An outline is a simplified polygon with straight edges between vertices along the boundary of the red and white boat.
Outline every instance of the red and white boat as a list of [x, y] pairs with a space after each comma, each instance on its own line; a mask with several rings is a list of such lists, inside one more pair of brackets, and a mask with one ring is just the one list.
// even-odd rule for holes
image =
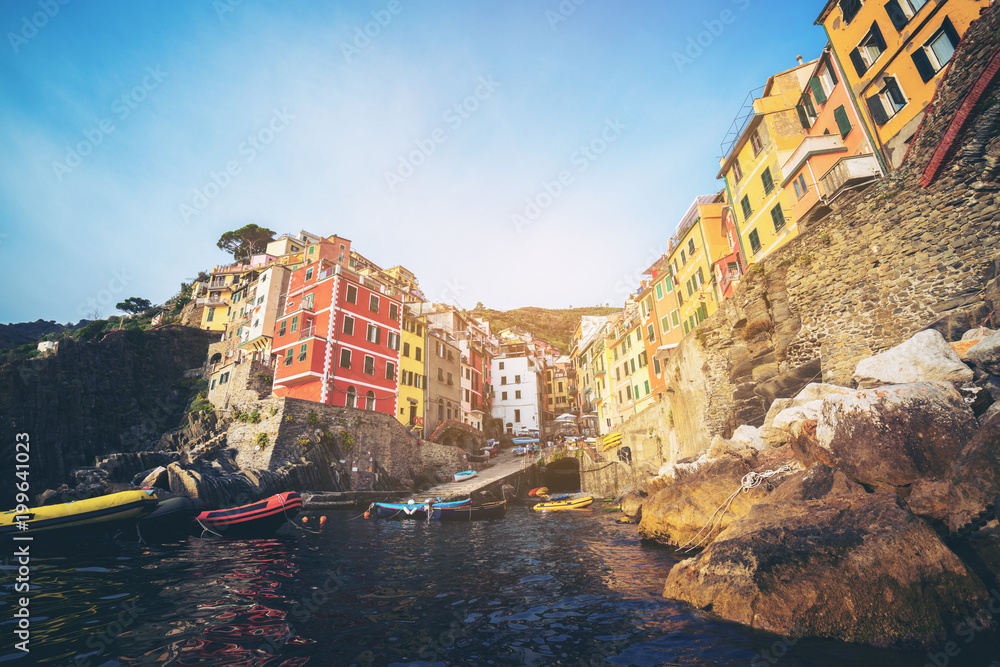
[[272, 533], [282, 526], [286, 521], [294, 518], [302, 508], [303, 504], [300, 494], [293, 491], [278, 494], [257, 502], [233, 508], [206, 511], [199, 514], [195, 520], [203, 527], [217, 533], [229, 536], [245, 536]]

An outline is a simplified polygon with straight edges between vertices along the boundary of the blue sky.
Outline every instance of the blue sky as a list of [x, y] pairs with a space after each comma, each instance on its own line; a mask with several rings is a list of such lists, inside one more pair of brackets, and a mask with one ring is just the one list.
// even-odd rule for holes
[[45, 319], [76, 321], [97, 309], [104, 318], [115, 313], [114, 303], [133, 295], [161, 303], [198, 272], [232, 260], [215, 246], [221, 233], [253, 222], [282, 233], [302, 230], [349, 237], [358, 251], [385, 267], [401, 264], [414, 271], [428, 297], [472, 307], [478, 300], [493, 308], [621, 305], [635, 278], [661, 251], [695, 195], [716, 192], [720, 143], [748, 91], [765, 83], [768, 76], [818, 56], [825, 42], [823, 29], [813, 25], [822, 1], [708, 0], [699, 3], [574, 0], [450, 2], [401, 0], [343, 2], [238, 0], [150, 2], [7, 0], [0, 4], [0, 257], [5, 286], [0, 297], [0, 323]]

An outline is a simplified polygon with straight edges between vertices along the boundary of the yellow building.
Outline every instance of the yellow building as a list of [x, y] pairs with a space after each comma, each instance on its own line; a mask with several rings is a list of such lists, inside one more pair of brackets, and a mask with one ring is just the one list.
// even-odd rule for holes
[[234, 264], [226, 266], [216, 266], [210, 275], [209, 279], [199, 286], [200, 293], [205, 295], [197, 297], [197, 304], [204, 306], [200, 328], [205, 330], [216, 331], [226, 331], [229, 326], [231, 317], [233, 313], [233, 293], [240, 285], [245, 276], [256, 270], [246, 264]]
[[873, 133], [890, 169], [899, 166], [933, 96], [942, 72], [969, 26], [991, 2], [986, 0], [892, 0], [887, 3], [856, 0], [828, 0], [815, 24], [822, 24], [839, 62], [866, 118], [869, 132]]
[[759, 98], [754, 99], [741, 129], [739, 118], [735, 125], [738, 130], [726, 151], [717, 177], [723, 179], [737, 214], [737, 222], [748, 265], [759, 261], [799, 233], [796, 221], [791, 215], [792, 201], [788, 191], [779, 186], [785, 178], [780, 167], [798, 146], [805, 133], [799, 114], [799, 104], [803, 88], [807, 85], [815, 62], [809, 62], [770, 77]]
[[[676, 289], [674, 293], [679, 311], [679, 322], [685, 335], [717, 310], [721, 301], [721, 296], [716, 283], [713, 267], [714, 262], [729, 253], [729, 245], [722, 228], [722, 214], [726, 203], [722, 194], [698, 196], [681, 220], [674, 235], [670, 240], [669, 267]], [[661, 314], [661, 326], [666, 325]], [[666, 293], [668, 285], [661, 288]]]
[[424, 409], [427, 388], [426, 365], [426, 338], [427, 332], [426, 319], [415, 312], [408, 305], [404, 304], [401, 326], [400, 349], [400, 360], [398, 376], [398, 408], [397, 419], [405, 426], [413, 428], [415, 433], [422, 434]]

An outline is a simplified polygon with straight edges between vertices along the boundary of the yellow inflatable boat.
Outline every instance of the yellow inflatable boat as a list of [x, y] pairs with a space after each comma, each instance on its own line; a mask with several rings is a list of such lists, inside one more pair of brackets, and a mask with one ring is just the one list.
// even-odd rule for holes
[[543, 502], [534, 505], [533, 509], [540, 511], [555, 511], [562, 510], [579, 509], [587, 507], [595, 501], [593, 496], [587, 495], [587, 496]]
[[0, 536], [31, 535], [40, 533], [51, 534], [56, 532], [114, 522], [136, 520], [155, 509], [158, 500], [154, 490], [150, 489], [126, 491], [83, 500], [34, 508], [27, 508], [27, 512], [19, 512], [15, 509], [0, 514]]

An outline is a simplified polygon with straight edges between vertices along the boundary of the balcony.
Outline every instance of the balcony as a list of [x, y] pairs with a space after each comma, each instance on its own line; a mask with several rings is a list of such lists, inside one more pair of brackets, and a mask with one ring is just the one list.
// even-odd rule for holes
[[201, 297], [196, 299], [196, 305], [219, 306], [226, 306], [230, 305], [229, 300], [224, 298]]
[[842, 158], [819, 179], [826, 197], [833, 197], [845, 188], [878, 178], [881, 174], [878, 162], [874, 155], [865, 155], [851, 156]]
[[307, 338], [315, 337], [325, 341], [325, 338], [320, 335], [318, 327], [313, 326], [309, 326], [304, 328], [299, 331], [299, 340], [303, 340]]

